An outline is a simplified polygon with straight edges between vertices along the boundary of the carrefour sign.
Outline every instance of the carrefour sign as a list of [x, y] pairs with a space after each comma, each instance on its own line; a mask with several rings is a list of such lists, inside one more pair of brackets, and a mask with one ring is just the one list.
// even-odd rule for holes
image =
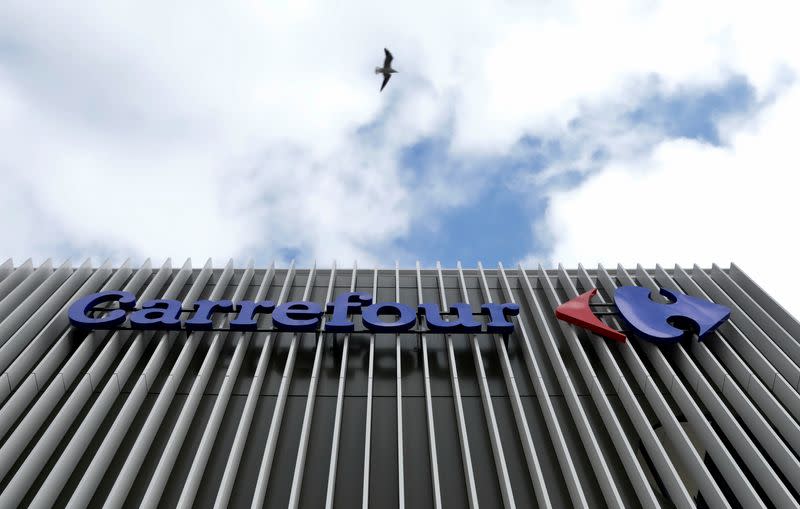
[[[614, 303], [623, 322], [638, 338], [655, 343], [675, 343], [685, 336], [687, 327], [695, 332], [701, 341], [728, 319], [732, 310], [728, 308], [704, 299], [687, 295], [663, 288], [658, 292], [670, 301], [665, 304], [652, 301], [650, 289], [634, 286], [623, 286], [616, 289], [614, 296]], [[597, 289], [593, 289], [560, 305], [555, 311], [556, 318], [591, 331], [601, 336], [617, 341], [624, 342], [627, 336], [623, 333], [610, 327], [598, 318], [591, 308], [590, 300], [597, 293]], [[680, 324], [685, 328], [681, 328], [674, 326]]]
[[[132, 293], [123, 291], [106, 291], [86, 296], [76, 301], [69, 309], [69, 320], [74, 327], [86, 330], [106, 330], [120, 327], [128, 320], [132, 329], [165, 330], [209, 330], [213, 328], [212, 316], [217, 313], [237, 315], [227, 324], [230, 331], [252, 331], [257, 329], [257, 316], [271, 313], [273, 328], [279, 331], [298, 332], [324, 331], [329, 332], [353, 332], [355, 328], [348, 315], [361, 314], [364, 327], [372, 333], [400, 333], [412, 330], [423, 315], [429, 331], [444, 333], [476, 333], [484, 331], [483, 324], [474, 318], [471, 306], [465, 303], [456, 303], [444, 314], [437, 304], [419, 304], [416, 309], [404, 304], [393, 302], [374, 303], [371, 295], [364, 292], [350, 292], [341, 294], [325, 307], [329, 317], [322, 321], [323, 307], [317, 303], [305, 301], [287, 302], [276, 306], [271, 300], [261, 301], [200, 300], [192, 305], [192, 316], [181, 322], [182, 302], [170, 299], [145, 301], [140, 308], [136, 308], [137, 299]], [[508, 319], [519, 314], [519, 305], [512, 303], [489, 303], [481, 306], [480, 314], [488, 316], [485, 333], [509, 334], [513, 332], [514, 324]], [[98, 306], [116, 302], [117, 308], [103, 310]]]

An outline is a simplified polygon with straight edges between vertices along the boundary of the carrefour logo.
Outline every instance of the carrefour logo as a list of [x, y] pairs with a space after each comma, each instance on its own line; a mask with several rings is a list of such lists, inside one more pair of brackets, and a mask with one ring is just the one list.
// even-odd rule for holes
[[[120, 328], [127, 320], [133, 330], [212, 330], [214, 314], [236, 314], [228, 323], [226, 331], [256, 331], [259, 314], [271, 314], [273, 330], [291, 332], [358, 332], [349, 315], [360, 314], [366, 331], [377, 333], [401, 333], [411, 331], [423, 316], [429, 332], [442, 333], [482, 333], [509, 335], [514, 331], [514, 324], [508, 319], [519, 314], [520, 308], [516, 303], [484, 303], [478, 314], [486, 316], [485, 323], [475, 319], [468, 303], [454, 303], [446, 311], [431, 303], [419, 304], [416, 309], [404, 304], [395, 302], [373, 302], [373, 297], [365, 292], [350, 292], [341, 294], [323, 308], [320, 304], [306, 301], [288, 302], [278, 305], [271, 301], [257, 301], [245, 300], [235, 303], [229, 300], [200, 300], [190, 305], [190, 310], [183, 309], [181, 301], [170, 299], [148, 300], [137, 309], [137, 298], [127, 291], [106, 291], [81, 297], [69, 308], [69, 320], [74, 327], [85, 330], [106, 330]], [[182, 313], [189, 311], [191, 315], [186, 321], [181, 320]], [[110, 304], [114, 307], [99, 307]]]
[[[693, 330], [701, 341], [730, 317], [730, 308], [699, 298], [661, 288], [659, 293], [671, 302], [664, 304], [652, 301], [650, 289], [634, 286], [624, 286], [616, 289], [614, 296], [614, 303], [624, 324], [638, 337], [654, 343], [673, 343], [679, 341], [686, 333], [686, 329]], [[593, 289], [559, 306], [555, 312], [557, 318], [586, 329], [604, 337], [621, 342], [626, 340], [625, 334], [608, 326], [591, 310], [590, 300], [596, 293], [598, 289]]]

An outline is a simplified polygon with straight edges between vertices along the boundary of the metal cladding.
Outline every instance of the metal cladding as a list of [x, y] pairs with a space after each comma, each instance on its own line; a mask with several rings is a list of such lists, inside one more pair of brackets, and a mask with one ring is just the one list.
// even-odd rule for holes
[[[349, 267], [286, 269], [182, 264], [101, 266], [12, 263], [0, 263], [0, 507], [102, 506], [179, 507], [601, 507], [800, 507], [800, 325], [738, 267], [575, 269], [508, 268], [360, 269]], [[662, 293], [685, 309], [707, 308], [709, 319], [695, 321], [702, 338], [665, 327], [669, 342], [655, 342], [630, 334], [631, 320], [667, 319]], [[110, 326], [86, 331], [70, 324], [70, 308], [81, 299], [101, 292], [128, 292], [137, 302], [97, 302]], [[600, 323], [581, 310], [577, 324], [626, 333], [612, 340], [556, 318], [555, 308], [593, 290]], [[314, 312], [315, 330], [290, 332], [275, 327], [268, 311], [275, 309], [283, 321]], [[384, 323], [383, 313], [410, 325], [401, 333], [364, 326]], [[624, 291], [618, 305], [634, 302], [634, 310], [615, 310], [611, 300], [620, 287], [642, 287]], [[129, 315], [150, 300], [162, 313], [141, 312], [133, 325]], [[147, 325], [167, 317], [185, 326], [153, 330]], [[655, 301], [646, 315], [635, 315], [644, 297]], [[382, 304], [363, 315], [368, 295]], [[82, 303], [80, 321], [94, 318]], [[444, 320], [436, 310], [451, 310]]]

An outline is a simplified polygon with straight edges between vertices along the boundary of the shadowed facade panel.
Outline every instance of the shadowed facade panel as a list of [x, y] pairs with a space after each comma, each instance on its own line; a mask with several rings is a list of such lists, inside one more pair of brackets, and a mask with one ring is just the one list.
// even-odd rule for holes
[[[536, 270], [516, 268], [356, 269], [192, 266], [189, 261], [177, 268], [168, 263], [131, 266], [12, 265], [0, 279], [0, 507], [86, 504], [119, 507], [469, 507], [584, 507], [687, 506], [800, 507], [800, 324], [735, 265], [729, 267]], [[269, 314], [260, 315], [257, 332], [227, 331], [229, 316], [218, 314], [215, 331], [133, 331], [126, 322], [118, 330], [86, 332], [73, 328], [65, 318], [70, 304], [80, 297], [105, 290], [128, 290], [141, 299], [170, 298], [184, 301], [183, 320], [189, 318], [187, 303], [208, 298], [317, 302], [352, 289], [408, 305], [468, 302], [484, 329], [476, 335], [433, 333], [422, 319], [412, 332], [397, 334], [367, 332], [359, 315], [352, 315], [356, 333], [276, 332]], [[596, 287], [596, 303], [610, 303], [615, 288], [626, 285], [670, 289], [730, 307], [732, 317], [702, 342], [689, 336], [674, 344], [658, 346], [631, 336], [624, 344], [607, 340], [555, 319], [554, 307]], [[488, 302], [517, 302], [522, 309], [508, 338], [484, 332], [487, 318], [478, 311]], [[612, 306], [601, 317], [611, 328], [624, 328]]]

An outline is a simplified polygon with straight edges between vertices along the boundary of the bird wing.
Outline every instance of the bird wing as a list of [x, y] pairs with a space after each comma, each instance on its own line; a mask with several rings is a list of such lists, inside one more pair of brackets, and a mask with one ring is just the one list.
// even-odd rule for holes
[[383, 90], [391, 77], [391, 74], [387, 73], [384, 74], [384, 78], [380, 91], [382, 91]]
[[391, 67], [391, 63], [393, 59], [393, 55], [390, 53], [388, 49], [384, 48], [385, 54], [384, 69], [388, 69]]

